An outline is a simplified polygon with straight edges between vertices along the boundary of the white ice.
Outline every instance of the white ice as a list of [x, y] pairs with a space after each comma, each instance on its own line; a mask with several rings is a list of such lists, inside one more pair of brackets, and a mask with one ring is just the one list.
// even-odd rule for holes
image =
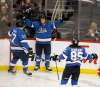
[[[30, 77], [20, 72], [19, 74], [19, 72], [15, 75], [10, 74], [6, 72], [0, 72], [0, 87], [59, 87], [59, 82], [61, 82], [57, 80], [57, 76], [56, 73], [41, 72], [34, 72], [32, 76], [33, 77]], [[100, 87], [100, 77], [99, 77], [95, 75], [80, 75], [79, 83], [79, 87]], [[68, 85], [65, 87], [71, 87], [70, 82], [70, 81], [69, 79]], [[60, 76], [61, 78], [61, 73]]]

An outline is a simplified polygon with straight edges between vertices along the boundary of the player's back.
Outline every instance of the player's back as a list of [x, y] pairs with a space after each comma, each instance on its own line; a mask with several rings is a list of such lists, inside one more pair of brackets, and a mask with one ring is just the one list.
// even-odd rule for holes
[[71, 66], [76, 65], [81, 65], [81, 60], [88, 55], [86, 54], [88, 53], [86, 53], [84, 48], [80, 47], [69, 47], [71, 46], [67, 47], [65, 51], [64, 52], [64, 53], [67, 57], [66, 62], [67, 60], [67, 64]]
[[14, 27], [14, 28], [10, 30], [10, 35], [11, 39], [10, 42], [12, 46], [19, 46], [21, 41], [25, 39], [26, 39], [26, 34], [23, 30], [18, 27]]

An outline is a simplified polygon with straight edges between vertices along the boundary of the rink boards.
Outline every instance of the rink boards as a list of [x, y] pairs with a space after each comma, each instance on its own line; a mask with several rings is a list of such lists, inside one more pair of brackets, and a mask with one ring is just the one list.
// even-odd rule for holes
[[[94, 52], [98, 54], [99, 58], [97, 62], [97, 64], [90, 63], [86, 62], [85, 65], [83, 62], [81, 68], [81, 73], [88, 74], [96, 74], [97, 72], [98, 67], [100, 67], [100, 44], [99, 42], [95, 43], [93, 43], [89, 41], [83, 41], [79, 43], [81, 44], [80, 45], [84, 46], [87, 50], [87, 52], [91, 53], [95, 53]], [[11, 58], [10, 46], [9, 39], [0, 39], [0, 71], [4, 71], [8, 69], [9, 63], [12, 57]], [[63, 52], [61, 51], [63, 51], [65, 47], [66, 47], [71, 43], [68, 41], [52, 41], [52, 49], [51, 53], [52, 51], [51, 55], [55, 54], [59, 54]], [[64, 68], [66, 62], [64, 61], [59, 62], [57, 63], [59, 68], [59, 72], [62, 72]], [[35, 40], [27, 40], [28, 44], [33, 48], [33, 52], [35, 52]], [[33, 67], [35, 63], [36, 62], [30, 61], [29, 62], [29, 69], [32, 70], [35, 68]], [[22, 67], [20, 59], [17, 64], [17, 65], [16, 69], [18, 70], [22, 70]], [[57, 71], [56, 70], [55, 66], [55, 62], [51, 61], [51, 67], [53, 68], [53, 72]], [[44, 64], [44, 62], [41, 62], [41, 71], [45, 71]], [[44, 58], [44, 55], [41, 57]]]

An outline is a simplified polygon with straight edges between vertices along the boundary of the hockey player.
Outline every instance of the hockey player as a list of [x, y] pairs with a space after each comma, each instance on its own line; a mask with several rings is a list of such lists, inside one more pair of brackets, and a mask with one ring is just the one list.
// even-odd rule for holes
[[80, 68], [81, 62], [83, 58], [88, 58], [89, 59], [94, 58], [94, 54], [87, 54], [86, 50], [84, 49], [86, 48], [81, 48], [83, 47], [79, 46], [79, 41], [77, 40], [73, 40], [72, 43], [72, 45], [68, 46], [63, 52], [62, 54], [57, 57], [57, 55], [53, 57], [53, 59], [54, 61], [59, 60], [66, 59], [66, 65], [62, 76], [61, 83], [61, 87], [66, 87], [66, 83], [67, 84], [70, 77], [71, 77], [71, 83], [72, 87], [78, 87], [78, 81], [80, 73]]
[[24, 31], [24, 23], [22, 21], [18, 21], [16, 24], [16, 27], [15, 27], [8, 32], [9, 35], [11, 39], [10, 40], [11, 51], [13, 55], [13, 59], [11, 60], [8, 72], [13, 73], [13, 74], [17, 72], [15, 71], [14, 70], [15, 65], [20, 58], [22, 60], [23, 68], [23, 72], [28, 75], [32, 75], [33, 74], [29, 72], [28, 69], [28, 58], [30, 54], [32, 58], [33, 57], [33, 53], [31, 48], [29, 46], [27, 42], [24, 42], [26, 38], [26, 33]]
[[51, 42], [52, 34], [52, 30], [55, 29], [61, 24], [62, 20], [60, 19], [53, 22], [51, 22], [47, 21], [47, 19], [45, 15], [43, 14], [42, 13], [39, 19], [39, 21], [36, 21], [32, 22], [28, 20], [26, 20], [26, 24], [34, 28], [35, 30], [36, 45], [36, 65], [34, 70], [36, 71], [40, 69], [40, 65], [42, 52], [44, 52], [45, 56], [45, 66], [47, 71], [52, 71], [52, 69], [50, 67], [50, 61], [51, 47]]

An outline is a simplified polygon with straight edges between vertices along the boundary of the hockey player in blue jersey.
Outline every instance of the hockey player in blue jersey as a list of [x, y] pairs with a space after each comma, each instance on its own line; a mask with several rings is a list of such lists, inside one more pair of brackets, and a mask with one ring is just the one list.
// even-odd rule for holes
[[29, 57], [33, 57], [33, 53], [31, 48], [29, 46], [27, 42], [24, 42], [26, 38], [26, 34], [24, 30], [24, 23], [22, 21], [18, 21], [16, 24], [16, 27], [15, 27], [8, 32], [10, 37], [10, 41], [11, 51], [13, 55], [13, 59], [11, 60], [8, 72], [12, 73], [16, 73], [16, 71], [14, 71], [15, 64], [16, 64], [19, 59], [23, 60], [22, 61], [23, 67], [23, 72], [28, 75], [32, 75], [33, 74], [29, 72], [28, 69], [28, 58], [30, 54], [31, 56]]
[[63, 53], [58, 56], [56, 54], [53, 58], [54, 61], [59, 60], [59, 61], [63, 59], [66, 59], [66, 65], [64, 70], [63, 73], [61, 81], [61, 87], [67, 87], [66, 84], [67, 84], [70, 77], [71, 77], [71, 83], [72, 87], [78, 87], [78, 81], [80, 73], [80, 69], [81, 63], [83, 58], [91, 59], [95, 57], [95, 54], [88, 54], [85, 49], [85, 48], [82, 47], [78, 45], [79, 43], [79, 41], [77, 40], [73, 40], [72, 43], [72, 45], [68, 46], [63, 52]]
[[50, 67], [50, 61], [51, 47], [51, 43], [52, 33], [53, 29], [55, 29], [61, 24], [62, 20], [60, 19], [53, 22], [51, 22], [47, 21], [46, 16], [44, 14], [40, 14], [42, 15], [40, 16], [39, 21], [33, 21], [33, 22], [29, 20], [26, 20], [26, 25], [30, 26], [30, 27], [35, 29], [35, 33], [36, 43], [36, 47], [35, 45], [36, 49], [36, 65], [34, 70], [36, 71], [40, 69], [40, 65], [42, 53], [43, 51], [45, 55], [45, 62], [46, 70], [48, 71], [52, 71], [52, 69]]

